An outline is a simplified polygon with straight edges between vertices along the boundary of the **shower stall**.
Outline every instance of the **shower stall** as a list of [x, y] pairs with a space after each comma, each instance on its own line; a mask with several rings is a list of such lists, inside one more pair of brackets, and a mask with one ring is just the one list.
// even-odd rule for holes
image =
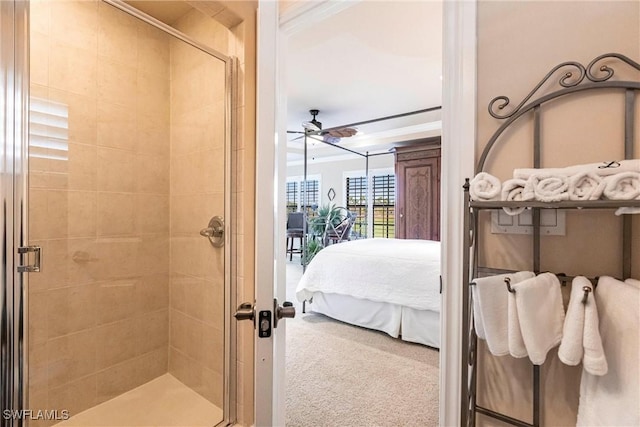
[[1, 294], [1, 426], [99, 425], [119, 426], [171, 425], [211, 426], [228, 424], [234, 420], [235, 332], [229, 308], [235, 305], [230, 224], [234, 217], [232, 194], [232, 106], [236, 67], [230, 29], [184, 2], [164, 2], [162, 21], [135, 9], [135, 3], [114, 0], [0, 1], [0, 153], [3, 241]]

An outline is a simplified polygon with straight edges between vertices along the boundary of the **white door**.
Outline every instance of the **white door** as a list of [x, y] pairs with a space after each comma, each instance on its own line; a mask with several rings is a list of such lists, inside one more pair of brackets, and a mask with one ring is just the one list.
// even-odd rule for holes
[[[284, 234], [284, 221], [276, 208], [285, 203], [277, 203], [275, 192], [278, 173], [284, 173], [278, 158], [276, 121], [277, 99], [278, 3], [273, 1], [260, 0], [258, 9], [257, 48], [257, 111], [256, 136], [257, 140], [256, 157], [256, 205], [258, 213], [256, 217], [256, 244], [255, 361], [255, 426], [284, 426], [284, 406], [285, 322], [278, 318], [279, 309], [274, 307], [274, 301], [278, 295], [275, 288], [276, 265], [282, 265], [284, 249], [283, 240], [275, 237]], [[277, 301], [284, 302], [284, 294]]]

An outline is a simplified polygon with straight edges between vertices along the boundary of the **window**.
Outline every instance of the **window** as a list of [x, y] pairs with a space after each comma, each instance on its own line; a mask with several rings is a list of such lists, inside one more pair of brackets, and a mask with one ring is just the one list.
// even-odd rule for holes
[[352, 228], [352, 233], [358, 238], [367, 236], [367, 193], [368, 189], [366, 177], [363, 176], [359, 177], [346, 177], [346, 208], [352, 213], [356, 215], [356, 220]]
[[319, 203], [320, 197], [320, 175], [309, 176], [305, 187], [303, 177], [288, 177], [286, 184], [285, 191], [286, 209], [287, 213], [292, 212], [301, 211], [306, 207], [308, 215], [316, 209]]
[[310, 215], [313, 211], [317, 209], [319, 200], [319, 180], [306, 180], [306, 186], [302, 185], [304, 181], [301, 184], [301, 188], [304, 187], [303, 191], [301, 191], [301, 200], [300, 207], [307, 210], [307, 215]]
[[298, 182], [286, 182], [286, 188], [285, 192], [286, 202], [286, 209], [287, 213], [294, 212], [298, 211]]
[[346, 173], [344, 177], [345, 187], [345, 207], [357, 215], [353, 228], [356, 237], [376, 237], [395, 238], [395, 175], [391, 173], [392, 169], [378, 169], [370, 172], [369, 182], [363, 171]]
[[373, 176], [373, 237], [395, 238], [395, 175], [387, 175]]

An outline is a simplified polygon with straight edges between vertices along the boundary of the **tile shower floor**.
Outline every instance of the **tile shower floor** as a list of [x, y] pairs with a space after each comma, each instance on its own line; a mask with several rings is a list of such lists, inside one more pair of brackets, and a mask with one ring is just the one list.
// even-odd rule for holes
[[63, 422], [54, 426], [151, 426], [198, 426], [209, 427], [218, 423], [223, 419], [223, 411], [169, 374], [165, 374], [157, 378], [117, 397], [80, 413]]

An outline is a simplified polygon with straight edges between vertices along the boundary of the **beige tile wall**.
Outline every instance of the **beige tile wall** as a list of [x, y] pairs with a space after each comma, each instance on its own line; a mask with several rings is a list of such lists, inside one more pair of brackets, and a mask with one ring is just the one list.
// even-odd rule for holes
[[[225, 63], [179, 41], [173, 39], [170, 44], [171, 64], [171, 151], [170, 155], [171, 169], [171, 248], [169, 372], [219, 407], [223, 407], [224, 374], [224, 252], [227, 248], [214, 248], [207, 239], [199, 235], [199, 231], [206, 227], [211, 217], [218, 215], [224, 218], [225, 162]], [[228, 42], [228, 29], [194, 9], [172, 25], [201, 42], [225, 53]]]
[[[29, 367], [31, 408], [68, 409], [72, 415], [150, 380], [167, 371], [169, 328], [169, 188], [169, 40], [165, 34], [99, 1], [48, 2], [34, 1], [31, 5], [31, 93], [46, 110], [57, 111], [54, 125], [32, 125], [32, 131], [39, 134], [31, 143], [57, 144], [57, 148], [30, 146], [30, 241], [43, 247], [43, 272], [30, 275], [29, 292]], [[59, 155], [61, 159], [42, 158], [37, 155]], [[33, 119], [42, 123], [42, 115], [33, 114]]]

